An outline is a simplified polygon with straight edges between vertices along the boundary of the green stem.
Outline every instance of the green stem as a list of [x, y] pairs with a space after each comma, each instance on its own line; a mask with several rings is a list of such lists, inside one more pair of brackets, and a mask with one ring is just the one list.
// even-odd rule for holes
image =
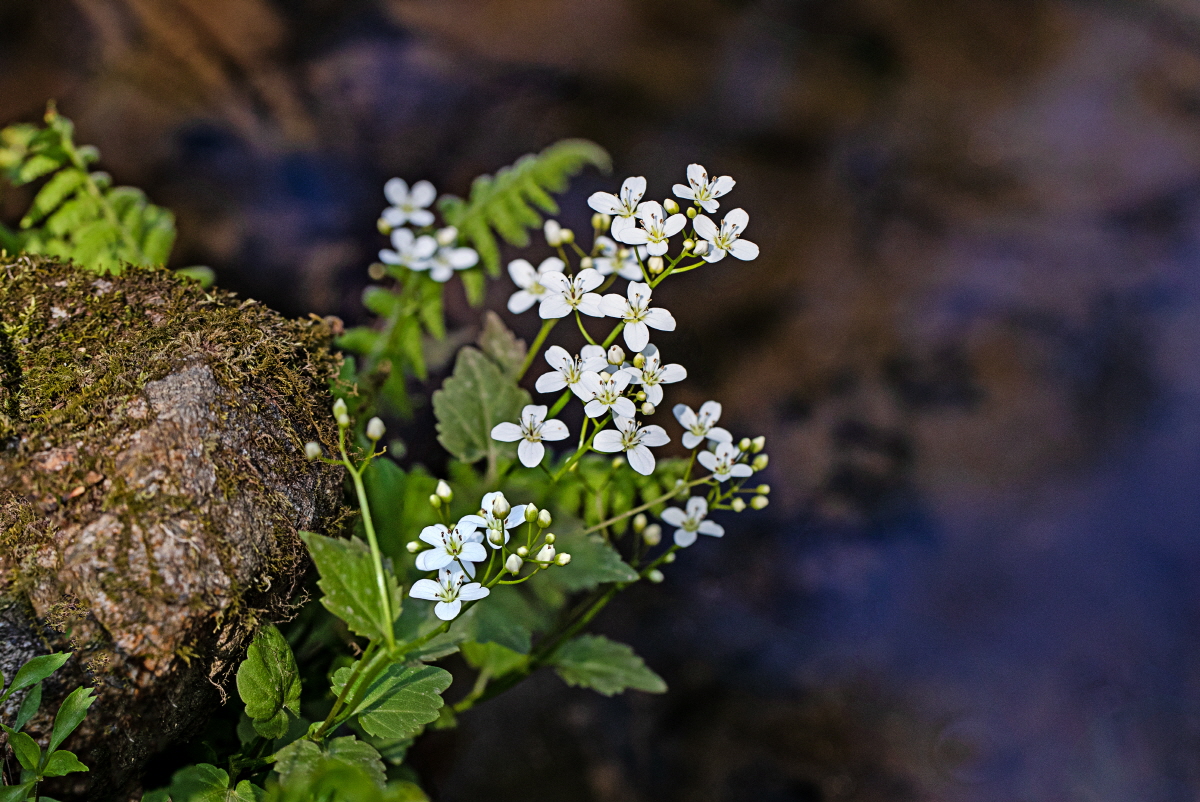
[[569, 401], [573, 394], [573, 390], [567, 389], [556, 401], [550, 410], [547, 415], [547, 419], [553, 419], [557, 413], [561, 411]]
[[624, 320], [614, 328], [614, 329], [602, 344], [602, 347], [607, 348], [612, 344], [623, 329], [625, 325]]
[[583, 326], [580, 313], [576, 309], [574, 315], [579, 329], [589, 344], [596, 345], [595, 341]]
[[322, 740], [325, 734], [333, 725], [337, 717], [345, 706], [347, 699], [351, 694], [355, 685], [370, 661], [374, 659], [372, 651], [377, 648], [376, 643], [370, 643], [361, 659], [355, 663], [351, 674], [330, 711], [320, 726], [313, 734], [314, 740]]
[[557, 323], [559, 319], [549, 319], [544, 322], [539, 332], [534, 341], [529, 348], [525, 359], [517, 376], [518, 381], [525, 375], [539, 351], [546, 338], [550, 332]]
[[711, 475], [687, 483], [670, 491], [659, 497], [587, 529], [582, 533], [586, 535], [593, 533], [663, 502], [675, 497], [683, 490], [710, 480]]
[[383, 617], [380, 623], [390, 652], [395, 650], [395, 641], [393, 629], [394, 618], [391, 612], [391, 604], [387, 587], [386, 576], [382, 562], [382, 557], [372, 519], [368, 500], [360, 471], [354, 466], [347, 453], [345, 446], [345, 429], [339, 426], [339, 448], [346, 466], [352, 479], [362, 514], [362, 518], [370, 549], [379, 593], [380, 607]]

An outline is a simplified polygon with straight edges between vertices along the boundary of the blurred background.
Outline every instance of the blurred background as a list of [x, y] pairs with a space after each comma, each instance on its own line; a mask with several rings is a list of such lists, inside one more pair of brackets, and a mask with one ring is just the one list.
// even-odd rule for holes
[[[746, 208], [761, 259], [723, 262], [664, 285], [663, 301], [682, 325], [662, 346], [692, 373], [671, 401], [724, 400], [726, 424], [738, 434], [767, 434], [772, 505], [761, 515], [725, 513], [728, 536], [687, 550], [662, 586], [634, 589], [599, 620], [599, 630], [632, 644], [671, 685], [668, 695], [601, 698], [543, 674], [464, 718], [458, 731], [429, 734], [413, 758], [433, 799], [770, 802], [872, 800], [1159, 802], [1200, 799], [1200, 92], [1200, 5], [1174, 0], [0, 0], [0, 125], [38, 118], [50, 97], [102, 153], [106, 169], [179, 215], [178, 265], [211, 264], [220, 284], [291, 314], [337, 314], [351, 324], [365, 321], [359, 298], [382, 238], [375, 230], [386, 178], [429, 179], [441, 190], [464, 195], [471, 179], [563, 137], [589, 137], [612, 151], [615, 176], [582, 175], [564, 201], [563, 224], [587, 229], [586, 195], [641, 174], [661, 199], [693, 160], [739, 181], [728, 205]], [[456, 290], [450, 318], [461, 328], [479, 323]], [[26, 199], [0, 196], [0, 217], [9, 222]], [[508, 279], [491, 283], [490, 306], [502, 307]], [[529, 339], [537, 320], [505, 318]], [[416, 437], [410, 459], [430, 461]]]

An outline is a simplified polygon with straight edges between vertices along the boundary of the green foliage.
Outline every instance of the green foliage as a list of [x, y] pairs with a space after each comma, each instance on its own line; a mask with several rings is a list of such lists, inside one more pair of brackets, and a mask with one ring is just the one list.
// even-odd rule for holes
[[261, 802], [265, 797], [265, 792], [247, 780], [243, 780], [231, 786], [229, 773], [222, 769], [207, 763], [187, 767], [179, 771], [173, 776], [169, 791], [171, 802]]
[[240, 664], [236, 677], [237, 689], [256, 732], [264, 738], [281, 738], [286, 734], [289, 724], [288, 713], [299, 716], [301, 686], [297, 665], [290, 646], [275, 626], [267, 625], [260, 630], [248, 650], [246, 659]]
[[485, 313], [483, 327], [477, 342], [482, 352], [494, 362], [504, 375], [515, 382], [519, 377], [520, 371], [527, 354], [526, 342], [517, 338], [504, 324], [499, 316], [490, 310]]
[[278, 752], [275, 766], [282, 788], [289, 789], [312, 785], [316, 777], [334, 767], [346, 766], [360, 770], [381, 790], [386, 784], [386, 772], [380, 753], [372, 746], [352, 736], [332, 739], [322, 746], [308, 739], [299, 739]]
[[174, 217], [169, 211], [149, 203], [142, 191], [131, 187], [112, 187], [109, 175], [89, 169], [100, 157], [95, 148], [76, 146], [72, 121], [57, 114], [52, 104], [47, 110], [44, 126], [17, 124], [0, 131], [0, 171], [13, 185], [20, 186], [45, 179], [16, 231], [0, 230], [0, 242], [7, 250], [53, 256], [74, 261], [101, 274], [121, 273], [127, 263], [138, 266], [163, 265], [168, 259], [175, 237]]
[[568, 642], [558, 649], [551, 661], [560, 677], [571, 686], [589, 687], [604, 695], [609, 696], [622, 692], [628, 688], [654, 693], [664, 693], [667, 689], [666, 683], [645, 665], [644, 661], [627, 645], [612, 641], [602, 636], [582, 635]]
[[434, 513], [427, 500], [436, 488], [437, 480], [419, 466], [407, 472], [393, 461], [381, 458], [373, 460], [364, 472], [363, 479], [371, 507], [375, 528], [383, 553], [399, 563], [411, 563], [411, 559], [404, 547], [416, 538], [421, 529], [435, 521]]
[[[56, 653], [34, 657], [19, 668], [11, 683], [0, 697], [0, 706], [12, 695], [46, 679], [61, 667], [70, 658], [70, 653]], [[0, 684], [4, 676], [0, 673]]]
[[[371, 553], [367, 545], [357, 538], [347, 540], [332, 538], [305, 532], [300, 535], [306, 544], [320, 575], [319, 586], [323, 592], [322, 603], [329, 611], [344, 621], [356, 635], [373, 639], [385, 639], [385, 633], [391, 630], [394, 622], [384, 620], [378, 592], [378, 584]], [[394, 575], [389, 570], [385, 575], [392, 611], [401, 610], [400, 592]]]
[[438, 204], [446, 222], [456, 227], [478, 252], [488, 273], [493, 276], [499, 276], [500, 253], [496, 235], [512, 245], [523, 247], [529, 243], [528, 229], [538, 228], [543, 222], [542, 213], [553, 215], [558, 213], [559, 207], [550, 194], [565, 191], [569, 178], [590, 164], [607, 173], [611, 167], [610, 157], [604, 149], [589, 141], [574, 139], [556, 142], [537, 154], [528, 154], [509, 167], [503, 168], [493, 176], [483, 175], [474, 180], [467, 200], [443, 195]]
[[550, 585], [566, 592], [589, 590], [603, 583], [625, 583], [638, 581], [639, 574], [623, 560], [620, 553], [596, 534], [586, 535], [578, 529], [559, 536], [557, 544], [560, 549], [573, 555], [569, 570], [544, 572], [533, 581]]
[[478, 643], [494, 643], [519, 653], [526, 654], [530, 651], [532, 634], [540, 626], [541, 618], [535, 608], [517, 588], [500, 586], [492, 589], [486, 604], [474, 605], [455, 621], [450, 632], [464, 634], [468, 640]]
[[530, 403], [530, 396], [494, 361], [473, 347], [466, 347], [459, 351], [453, 374], [433, 396], [434, 411], [437, 418], [438, 440], [449, 453], [465, 463], [472, 463], [486, 457], [490, 468], [494, 468], [500, 457], [512, 458], [517, 450], [515, 444], [501, 443], [490, 437], [491, 429], [500, 422], [518, 420], [524, 405]]
[[[421, 732], [427, 724], [437, 719], [443, 703], [441, 695], [451, 684], [452, 678], [446, 670], [430, 666], [410, 666], [394, 663], [389, 665], [366, 689], [354, 711], [360, 726], [370, 735], [382, 738], [401, 739], [410, 738]], [[352, 674], [352, 667], [346, 667], [335, 673], [332, 684], [333, 692], [339, 695]]]

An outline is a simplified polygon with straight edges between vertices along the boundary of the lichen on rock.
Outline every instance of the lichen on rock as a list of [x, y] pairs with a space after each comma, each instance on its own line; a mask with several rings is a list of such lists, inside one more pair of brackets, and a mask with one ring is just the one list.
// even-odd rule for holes
[[[342, 496], [339, 470], [303, 459], [305, 441], [334, 442], [328, 386], [338, 367], [329, 324], [319, 319], [290, 321], [258, 304], [182, 280], [165, 270], [132, 269], [122, 276], [102, 278], [77, 267], [24, 257], [0, 261], [0, 630], [21, 634], [23, 647], [0, 649], [0, 669], [8, 675], [34, 651], [72, 649], [77, 655], [46, 693], [51, 701], [79, 682], [97, 686], [99, 700], [73, 744], [92, 768], [81, 786], [66, 790], [96, 801], [127, 796], [148, 756], [197, 727], [238, 661], [258, 622], [286, 617], [307, 563], [298, 530], [324, 528], [338, 513]], [[43, 714], [30, 728], [46, 727], [50, 720]]]

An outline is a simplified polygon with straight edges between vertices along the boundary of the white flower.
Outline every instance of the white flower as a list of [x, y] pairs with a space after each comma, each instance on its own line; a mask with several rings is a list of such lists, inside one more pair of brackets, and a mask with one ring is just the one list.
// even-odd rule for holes
[[645, 278], [638, 260], [638, 251], [644, 251], [646, 248], [628, 248], [621, 246], [606, 236], [598, 236], [595, 241], [600, 254], [593, 261], [595, 269], [604, 277], [615, 273], [622, 278], [632, 281], [639, 281]]
[[539, 376], [535, 386], [538, 393], [553, 393], [569, 387], [575, 395], [586, 401], [592, 397], [583, 387], [579, 381], [585, 371], [603, 371], [608, 367], [604, 350], [601, 346], [591, 345], [584, 346], [579, 357], [573, 357], [564, 349], [556, 345], [550, 347], [545, 354], [545, 360], [554, 370]]
[[392, 205], [383, 212], [382, 218], [387, 225], [396, 228], [410, 222], [418, 227], [432, 225], [434, 221], [434, 214], [427, 209], [436, 198], [436, 190], [430, 182], [422, 180], [413, 185], [410, 192], [407, 182], [399, 178], [392, 178], [385, 184], [384, 191], [385, 196]]
[[379, 252], [379, 259], [386, 264], [397, 265], [416, 270], [422, 270], [427, 269], [429, 260], [437, 250], [437, 241], [431, 236], [425, 234], [417, 238], [409, 228], [396, 228], [391, 235], [392, 249], [384, 249]]
[[705, 215], [698, 215], [693, 222], [696, 233], [709, 242], [710, 248], [703, 258], [710, 263], [722, 260], [727, 252], [740, 260], [747, 261], [755, 259], [759, 254], [759, 248], [756, 244], [738, 238], [748, 225], [748, 214], [739, 207], [726, 214], [719, 228]]
[[443, 283], [450, 279], [455, 270], [463, 270], [474, 266], [478, 261], [478, 254], [474, 249], [467, 247], [439, 247], [435, 254], [428, 261], [412, 266], [413, 270], [430, 270], [430, 277], [435, 281]]
[[753, 471], [751, 466], [736, 461], [742, 452], [735, 446], [727, 442], [717, 443], [716, 452], [702, 451], [698, 454], [698, 460], [706, 469], [710, 470], [718, 481], [725, 481], [731, 477], [742, 478], [752, 475]]
[[542, 441], [557, 441], [567, 438], [569, 434], [567, 426], [559, 420], [544, 420], [548, 408], [543, 405], [526, 405], [523, 409], [520, 424], [508, 422], [497, 424], [491, 431], [492, 438], [502, 442], [510, 442], [521, 441], [518, 447], [518, 455], [521, 462], [525, 467], [536, 467], [542, 460], [545, 451]]
[[472, 578], [475, 574], [474, 562], [482, 562], [487, 558], [487, 554], [481, 543], [484, 534], [476, 531], [478, 525], [463, 519], [452, 530], [441, 524], [424, 527], [418, 538], [434, 547], [417, 554], [416, 566], [420, 571], [437, 570], [456, 562]]
[[632, 417], [636, 414], [636, 408], [632, 400], [623, 396], [624, 391], [631, 381], [631, 376], [621, 371], [609, 373], [586, 371], [581, 376], [580, 383], [586, 394], [580, 397], [588, 399], [584, 409], [587, 417], [598, 418], [611, 411], [617, 416]]
[[662, 384], [673, 383], [687, 379], [687, 370], [679, 364], [663, 365], [657, 348], [652, 345], [643, 350], [644, 363], [642, 368], [626, 367], [623, 370], [630, 375], [632, 383], [642, 385], [646, 395], [646, 400], [656, 407], [661, 403], [663, 396]]
[[585, 268], [573, 277], [568, 277], [560, 272], [546, 273], [542, 278], [542, 283], [548, 292], [542, 300], [538, 315], [543, 319], [561, 318], [567, 316], [574, 310], [590, 316], [603, 317], [601, 309], [601, 296], [591, 291], [604, 282], [603, 276], [595, 269]]
[[687, 170], [689, 186], [678, 184], [673, 185], [673, 193], [679, 198], [692, 200], [706, 211], [712, 213], [719, 209], [719, 204], [715, 199], [728, 193], [735, 186], [735, 181], [729, 176], [720, 176], [710, 182], [706, 171], [700, 164], [690, 164]]
[[613, 236], [619, 241], [633, 245], [645, 245], [649, 254], [653, 256], [660, 256], [668, 252], [667, 240], [685, 227], [687, 219], [683, 214], [674, 214], [667, 218], [662, 206], [657, 201], [647, 201], [638, 205], [637, 216], [642, 224], [641, 228], [629, 226], [618, 232], [614, 223]]
[[721, 403], [714, 401], [707, 401], [701, 406], [698, 414], [685, 404], [677, 404], [673, 409], [674, 415], [682, 426], [687, 430], [681, 439], [684, 447], [690, 449], [695, 448], [707, 439], [716, 442], [728, 443], [732, 441], [732, 434], [722, 427], [714, 426], [720, 417], [722, 410]]
[[630, 417], [615, 416], [614, 421], [617, 429], [607, 429], [598, 433], [593, 440], [593, 448], [597, 451], [605, 453], [624, 451], [629, 464], [634, 470], [643, 475], [649, 475], [654, 471], [655, 459], [649, 448], [667, 444], [671, 440], [662, 427], [655, 425], [643, 426]]
[[611, 230], [615, 238], [620, 232], [635, 225], [634, 220], [641, 199], [645, 193], [647, 184], [646, 179], [640, 176], [626, 178], [621, 187], [619, 196], [604, 192], [597, 192], [589, 197], [588, 204], [595, 211], [613, 216]]
[[535, 304], [545, 300], [547, 289], [542, 280], [550, 273], [561, 273], [565, 268], [563, 261], [557, 257], [551, 257], [544, 260], [536, 270], [526, 259], [517, 259], [510, 262], [508, 266], [509, 274], [513, 281], [520, 289], [510, 297], [507, 307], [510, 312], [517, 314], [525, 312]]
[[438, 618], [445, 621], [453, 620], [461, 610], [462, 602], [481, 599], [489, 595], [490, 591], [475, 582], [464, 584], [466, 577], [461, 571], [454, 571], [448, 568], [442, 568], [436, 581], [431, 579], [422, 579], [415, 582], [410, 591], [410, 597], [426, 600], [437, 601], [434, 611]]
[[649, 327], [664, 331], [673, 331], [677, 324], [669, 311], [659, 308], [649, 308], [652, 291], [648, 284], [638, 282], [630, 282], [627, 288], [627, 299], [617, 294], [604, 295], [602, 302], [602, 309], [606, 315], [624, 319], [625, 323], [623, 335], [626, 343], [632, 351], [639, 352], [649, 343]]
[[667, 507], [659, 517], [667, 524], [678, 527], [674, 533], [674, 542], [681, 547], [691, 546], [696, 540], [698, 533], [716, 537], [722, 537], [725, 531], [719, 524], [706, 520], [709, 505], [703, 496], [694, 496], [688, 499], [685, 511], [677, 507]]
[[503, 499], [504, 495], [500, 492], [490, 492], [484, 496], [481, 502], [481, 508], [482, 515], [466, 515], [460, 521], [460, 525], [465, 523], [483, 529], [486, 533], [486, 539], [491, 548], [499, 548], [509, 540], [509, 530], [515, 528], [524, 522], [524, 516], [527, 505], [519, 505], [512, 507], [506, 516], [499, 518], [494, 514], [494, 507], [497, 499]]

